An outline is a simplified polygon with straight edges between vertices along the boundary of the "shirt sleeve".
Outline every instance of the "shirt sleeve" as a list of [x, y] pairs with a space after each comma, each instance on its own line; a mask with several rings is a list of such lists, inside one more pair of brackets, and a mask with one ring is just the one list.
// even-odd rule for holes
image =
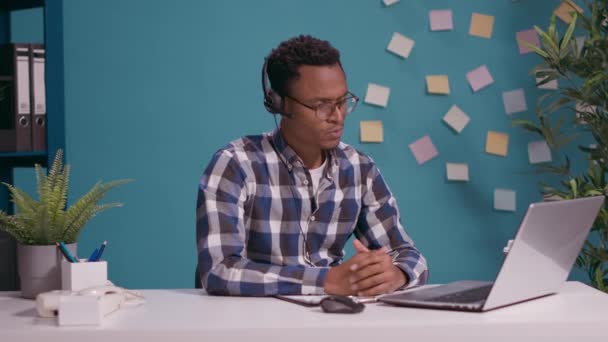
[[400, 222], [400, 216], [396, 201], [375, 164], [371, 161], [369, 171], [363, 176], [362, 206], [355, 234], [369, 249], [376, 249], [387, 246], [393, 254], [393, 263], [403, 271], [407, 278], [405, 288], [425, 284], [428, 279], [428, 266], [425, 258], [415, 246], [413, 241], [405, 231]]
[[197, 220], [196, 225], [197, 237], [198, 267], [201, 283], [209, 294], [214, 295], [265, 296], [281, 294], [323, 294], [327, 267], [310, 267], [303, 265], [280, 266], [253, 261], [243, 257], [247, 241], [247, 228], [244, 223], [245, 205], [248, 199], [246, 175], [232, 151], [223, 150], [216, 153], [200, 180], [197, 203]]

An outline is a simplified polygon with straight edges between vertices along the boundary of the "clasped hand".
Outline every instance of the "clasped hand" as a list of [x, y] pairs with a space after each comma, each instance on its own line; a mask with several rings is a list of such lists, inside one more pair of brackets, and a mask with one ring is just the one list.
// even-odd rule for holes
[[359, 240], [355, 239], [353, 245], [357, 254], [344, 263], [329, 270], [324, 283], [325, 292], [329, 294], [367, 296], [373, 296], [392, 292], [406, 284], [406, 277], [403, 271], [393, 264], [392, 258], [387, 252], [386, 246], [376, 250], [371, 251], [362, 244]]

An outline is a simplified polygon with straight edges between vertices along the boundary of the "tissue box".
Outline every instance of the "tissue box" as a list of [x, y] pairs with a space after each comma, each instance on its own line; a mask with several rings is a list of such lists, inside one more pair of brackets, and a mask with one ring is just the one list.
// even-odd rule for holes
[[77, 291], [87, 288], [106, 285], [107, 281], [107, 261], [83, 262], [72, 263], [64, 261], [61, 266], [62, 284], [62, 290]]

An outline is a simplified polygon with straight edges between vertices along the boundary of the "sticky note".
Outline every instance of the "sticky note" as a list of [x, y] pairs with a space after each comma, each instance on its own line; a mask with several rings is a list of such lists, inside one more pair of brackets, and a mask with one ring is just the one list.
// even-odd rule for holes
[[443, 121], [459, 134], [466, 126], [469, 123], [470, 119], [457, 105], [453, 105], [443, 118]]
[[523, 112], [527, 110], [527, 106], [525, 96], [523, 89], [516, 89], [511, 91], [503, 92], [503, 101], [506, 114], [511, 114]]
[[492, 84], [494, 81], [486, 65], [483, 65], [467, 73], [466, 77], [473, 91], [476, 92]]
[[538, 89], [553, 90], [557, 90], [559, 87], [557, 78], [541, 85], [539, 84], [544, 81], [543, 80], [547, 78], [549, 76], [541, 77], [535, 76], [537, 87]]
[[492, 131], [488, 131], [487, 135], [486, 146], [486, 151], [488, 154], [492, 154], [504, 157], [507, 155], [508, 149], [509, 136], [503, 133]]
[[452, 11], [448, 9], [444, 10], [431, 10], [429, 13], [430, 27], [431, 31], [448, 31], [453, 29], [453, 24]]
[[427, 91], [432, 94], [439, 94], [446, 95], [450, 93], [449, 81], [447, 75], [431, 75], [426, 77]]
[[388, 101], [390, 93], [390, 88], [379, 85], [373, 83], [369, 83], [368, 86], [366, 95], [364, 100], [366, 103], [378, 106], [385, 107], [387, 106]]
[[470, 27], [469, 32], [470, 35], [475, 36], [486, 38], [491, 38], [493, 30], [494, 20], [494, 16], [486, 15], [477, 13], [473, 13], [471, 19]]
[[382, 0], [385, 6], [387, 6], [387, 7], [392, 5], [400, 1], [398, 0]]
[[597, 107], [592, 105], [587, 104], [580, 101], [576, 101], [575, 109], [577, 118], [581, 124], [587, 124], [586, 121], [581, 118], [581, 113], [595, 113]]
[[382, 121], [360, 121], [360, 139], [362, 143], [366, 142], [367, 143], [378, 143], [383, 142], [383, 126]]
[[508, 189], [494, 189], [494, 209], [504, 211], [516, 211], [516, 192], [512, 190]]
[[576, 42], [577, 48], [578, 53], [580, 54], [584, 45], [586, 38], [585, 36], [579, 36], [575, 38]]
[[469, 173], [468, 164], [458, 163], [446, 163], [447, 179], [453, 181], [469, 181]]
[[429, 136], [425, 136], [410, 144], [409, 147], [419, 165], [422, 164], [432, 159], [438, 155], [438, 151], [433, 144]]
[[577, 12], [580, 14], [584, 11], [573, 2], [569, 0], [565, 0], [554, 10], [554, 14], [567, 24], [570, 24], [572, 20], [572, 13]]
[[394, 32], [387, 48], [387, 50], [403, 58], [407, 58], [410, 54], [415, 42], [411, 39], [397, 32]]
[[550, 162], [552, 159], [551, 155], [551, 151], [546, 141], [542, 140], [540, 141], [536, 141], [528, 143], [528, 150], [529, 162], [532, 164], [547, 162]]
[[528, 30], [520, 31], [516, 33], [516, 38], [519, 49], [519, 54], [526, 54], [534, 51], [525, 45], [521, 41], [529, 42], [528, 43], [537, 47], [540, 47], [540, 43], [539, 36], [535, 29], [530, 29]]

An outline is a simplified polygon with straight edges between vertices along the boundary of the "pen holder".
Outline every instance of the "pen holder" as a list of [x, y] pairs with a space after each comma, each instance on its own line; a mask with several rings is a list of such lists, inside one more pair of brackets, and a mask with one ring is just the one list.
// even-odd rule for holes
[[85, 262], [79, 262], [71, 263], [63, 260], [61, 267], [62, 283], [62, 290], [78, 291], [86, 288], [106, 285], [107, 281], [107, 261]]

